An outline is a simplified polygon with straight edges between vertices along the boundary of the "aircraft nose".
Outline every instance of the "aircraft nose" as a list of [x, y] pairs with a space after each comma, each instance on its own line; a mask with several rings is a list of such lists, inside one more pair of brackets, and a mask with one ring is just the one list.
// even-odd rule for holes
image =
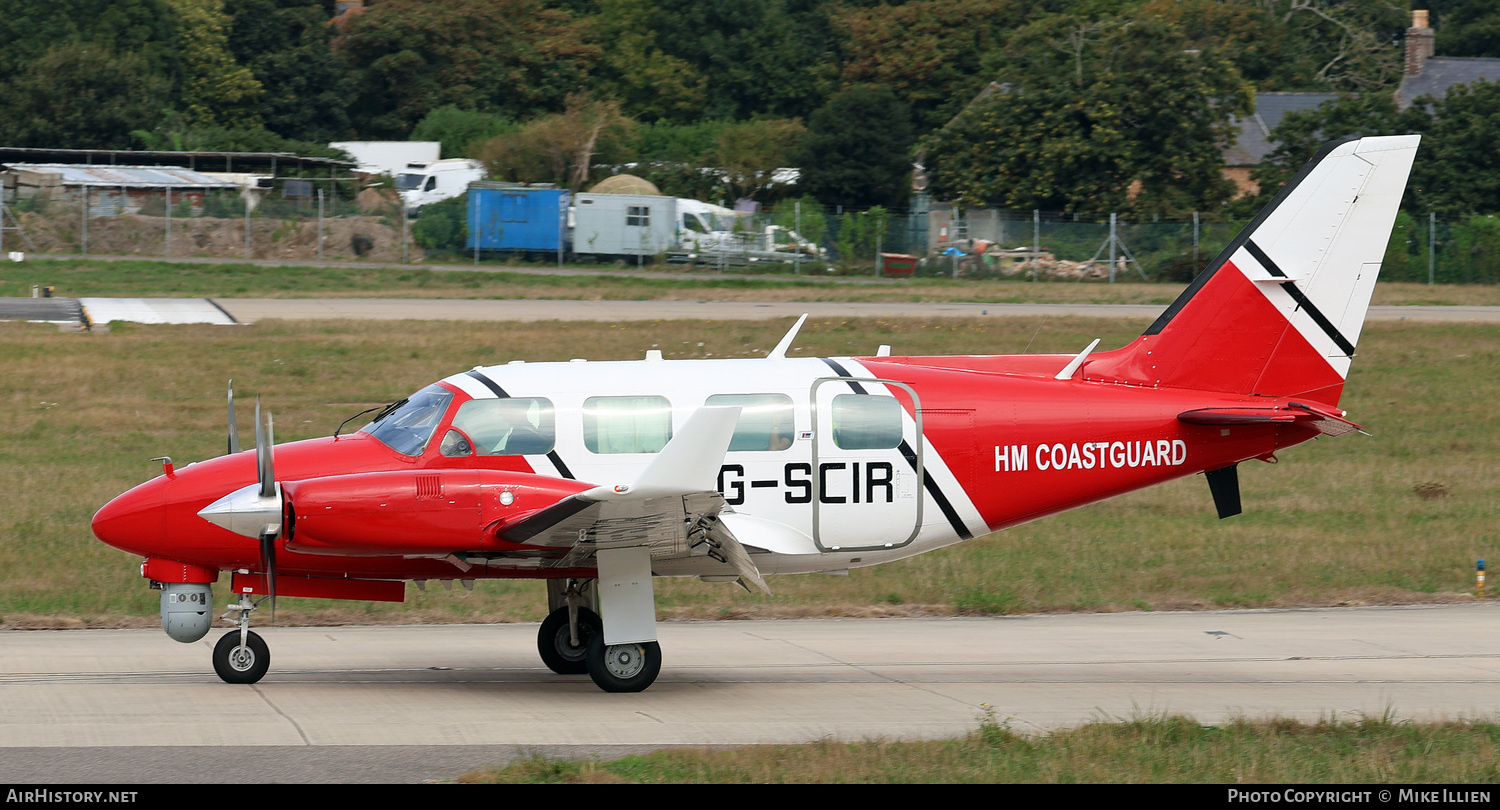
[[115, 548], [149, 557], [153, 547], [160, 545], [164, 534], [164, 514], [158, 481], [152, 481], [134, 488], [110, 501], [96, 513], [92, 521], [92, 530], [99, 540]]

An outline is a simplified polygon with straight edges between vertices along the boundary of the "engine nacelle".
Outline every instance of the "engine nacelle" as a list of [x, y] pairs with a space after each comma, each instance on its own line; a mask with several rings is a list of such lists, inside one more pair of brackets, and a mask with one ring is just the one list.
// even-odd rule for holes
[[441, 469], [374, 472], [309, 479], [281, 484], [284, 506], [282, 533], [288, 551], [345, 556], [424, 555], [464, 551], [503, 550], [517, 547], [496, 537], [496, 532], [570, 495], [591, 488], [587, 483], [511, 471]]
[[163, 629], [174, 640], [185, 643], [192, 643], [204, 638], [211, 628], [213, 621], [213, 607], [212, 586], [208, 583], [163, 583], [161, 595], [161, 617]]

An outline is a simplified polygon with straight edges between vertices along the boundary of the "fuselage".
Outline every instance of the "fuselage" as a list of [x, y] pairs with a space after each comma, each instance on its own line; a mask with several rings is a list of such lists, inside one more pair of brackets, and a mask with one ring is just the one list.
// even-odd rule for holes
[[[1260, 457], [1318, 434], [1303, 424], [1200, 425], [1181, 422], [1179, 414], [1193, 409], [1267, 403], [1267, 398], [1128, 384], [1089, 378], [1055, 379], [1067, 355], [951, 358], [894, 357], [514, 363], [454, 374], [422, 392], [434, 405], [398, 431], [375, 422], [358, 433], [276, 446], [275, 478], [283, 484], [375, 473], [421, 472], [434, 486], [473, 490], [473, 507], [448, 508], [445, 519], [458, 522], [459, 538], [387, 555], [372, 547], [319, 554], [282, 537], [277, 561], [282, 575], [392, 579], [458, 578], [443, 554], [487, 551], [488, 561], [462, 577], [555, 577], [580, 573], [541, 566], [523, 548], [484, 533], [591, 487], [630, 483], [695, 410], [706, 405], [741, 406], [740, 425], [719, 469], [717, 485], [759, 570], [765, 574], [839, 571], [900, 559], [1154, 484]], [[207, 522], [198, 512], [227, 493], [256, 482], [255, 453], [248, 451], [182, 467], [139, 486], [103, 507], [93, 523], [101, 540], [152, 560], [170, 561], [206, 571], [254, 570], [262, 555], [258, 542]], [[515, 452], [504, 452], [462, 409], [466, 403], [501, 400], [530, 421], [504, 433]], [[700, 575], [690, 560], [661, 564], [657, 574]], [[463, 520], [473, 523], [473, 541], [463, 539]], [[429, 531], [413, 515], [410, 532]]]

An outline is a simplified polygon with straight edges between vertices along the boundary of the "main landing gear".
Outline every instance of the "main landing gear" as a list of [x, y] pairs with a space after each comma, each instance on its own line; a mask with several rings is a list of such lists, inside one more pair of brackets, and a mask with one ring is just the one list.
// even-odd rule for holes
[[[649, 687], [658, 676], [662, 663], [661, 646], [654, 640], [606, 644], [604, 622], [591, 606], [598, 603], [595, 581], [570, 579], [565, 581], [553, 580], [548, 583], [549, 606], [553, 608], [538, 632], [538, 650], [543, 661], [552, 671], [561, 674], [587, 674], [600, 689], [609, 692], [639, 692]], [[641, 638], [640, 625], [643, 620], [648, 626], [648, 636], [654, 636], [654, 619], [648, 591], [644, 603], [644, 617], [638, 608], [632, 618], [631, 604], [616, 605], [616, 613], [634, 619], [635, 638]], [[649, 584], [649, 572], [644, 579]]]
[[241, 594], [239, 603], [231, 606], [224, 618], [228, 619], [232, 614], [239, 613], [234, 620], [239, 627], [224, 635], [215, 646], [213, 657], [214, 668], [219, 677], [227, 683], [238, 684], [252, 684], [258, 682], [268, 671], [270, 660], [268, 646], [259, 635], [249, 630], [249, 614], [256, 606], [247, 594]]

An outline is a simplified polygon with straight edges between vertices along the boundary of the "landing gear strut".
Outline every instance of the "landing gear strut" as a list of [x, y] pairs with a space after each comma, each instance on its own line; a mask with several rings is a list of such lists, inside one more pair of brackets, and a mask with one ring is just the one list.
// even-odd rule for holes
[[569, 607], [560, 608], [552, 612], [542, 623], [538, 637], [538, 649], [543, 661], [549, 669], [559, 674], [583, 674], [588, 671], [585, 659], [589, 643], [594, 637], [603, 635], [602, 619], [593, 611], [581, 606], [576, 608], [576, 622], [570, 622]]
[[231, 684], [252, 684], [258, 682], [267, 672], [270, 661], [268, 646], [259, 635], [249, 630], [249, 614], [256, 606], [247, 594], [241, 594], [239, 603], [231, 606], [223, 618], [229, 619], [232, 614], [239, 613], [233, 620], [239, 627], [223, 636], [216, 645], [213, 654], [214, 669], [221, 679]]

